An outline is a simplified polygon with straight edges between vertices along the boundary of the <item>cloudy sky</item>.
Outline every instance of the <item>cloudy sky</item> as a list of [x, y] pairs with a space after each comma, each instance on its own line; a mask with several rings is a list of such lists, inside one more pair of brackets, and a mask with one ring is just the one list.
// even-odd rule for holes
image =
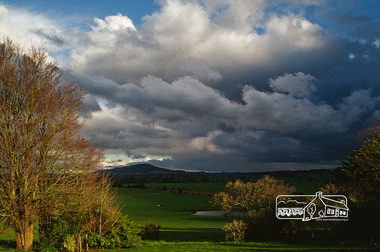
[[90, 1], [58, 0], [54, 1], [0, 0], [0, 33], [2, 38], [9, 37], [22, 46], [39, 45], [47, 49], [50, 58], [58, 62], [66, 79], [84, 86], [86, 106], [85, 123], [82, 133], [89, 139], [96, 141], [105, 149], [106, 159], [104, 165], [109, 167], [140, 162], [147, 162], [162, 167], [189, 170], [216, 171], [262, 171], [269, 170], [327, 168], [336, 167], [357, 145], [355, 138], [358, 132], [375, 120], [380, 112], [380, 3], [376, 0], [359, 1], [349, 0], [326, 1], [320, 0], [228, 0]]

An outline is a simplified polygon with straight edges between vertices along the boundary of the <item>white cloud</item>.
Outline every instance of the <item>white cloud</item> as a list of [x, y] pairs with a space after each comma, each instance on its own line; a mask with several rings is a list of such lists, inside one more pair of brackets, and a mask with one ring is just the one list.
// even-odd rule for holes
[[246, 87], [244, 91], [243, 99], [247, 103], [244, 115], [251, 120], [244, 121], [241, 123], [249, 127], [266, 130], [282, 132], [294, 132], [306, 130], [310, 131], [337, 132], [341, 132], [346, 129], [344, 122], [336, 120], [339, 113], [339, 111], [334, 110], [331, 105], [315, 104], [306, 98], [298, 99], [290, 95], [275, 92], [273, 93], [262, 92], [250, 87]]
[[232, 30], [239, 30], [249, 34], [252, 30], [252, 27], [258, 26], [265, 15], [265, 12], [262, 10], [268, 5], [268, 1], [259, 0], [255, 1], [234, 0], [222, 1], [217, 0], [215, 1], [211, 0], [207, 0], [202, 2], [206, 7], [206, 9], [211, 17], [214, 17], [213, 21], [220, 26], [228, 28]]
[[[277, 64], [279, 57], [285, 57], [298, 56], [300, 50], [318, 50], [325, 45], [323, 41], [324, 37], [322, 30], [319, 26], [297, 16], [281, 16], [273, 15], [268, 18], [263, 18], [260, 7], [267, 4], [240, 1], [236, 3], [227, 3], [223, 10], [218, 9], [219, 3], [210, 2], [204, 7], [192, 1], [172, 1], [164, 2], [161, 10], [146, 18], [141, 30], [137, 30], [128, 17], [120, 15], [106, 17], [105, 20], [95, 19], [95, 24], [87, 34], [87, 43], [73, 51], [72, 58], [72, 66], [74, 70], [84, 74], [100, 74], [121, 84], [128, 82], [136, 82], [141, 78], [150, 74], [168, 81], [172, 81], [185, 75], [193, 76], [202, 80], [220, 81], [226, 72], [233, 75], [242, 70], [247, 71], [261, 65]], [[264, 34], [260, 34], [252, 29], [256, 25], [264, 27]], [[240, 18], [231, 18], [235, 15]]]
[[313, 24], [309, 21], [303, 18], [292, 15], [279, 17], [280, 16], [274, 15], [269, 21], [266, 25], [266, 30], [269, 37], [270, 35], [270, 40], [274, 42], [276, 41], [281, 42], [282, 46], [283, 47], [279, 47], [280, 50], [286, 48], [289, 50], [305, 50], [314, 48], [318, 48], [322, 46], [324, 41], [323, 37], [324, 37], [323, 31], [319, 25]]
[[69, 60], [69, 55], [68, 51], [77, 43], [80, 37], [75, 29], [71, 28], [65, 28], [63, 24], [58, 21], [60, 19], [53, 19], [46, 16], [21, 9], [8, 8], [0, 5], [0, 33], [3, 39], [7, 37], [19, 45], [23, 48], [30, 48], [31, 46], [35, 46], [45, 48], [48, 52], [50, 61], [58, 61], [63, 66], [67, 64]]

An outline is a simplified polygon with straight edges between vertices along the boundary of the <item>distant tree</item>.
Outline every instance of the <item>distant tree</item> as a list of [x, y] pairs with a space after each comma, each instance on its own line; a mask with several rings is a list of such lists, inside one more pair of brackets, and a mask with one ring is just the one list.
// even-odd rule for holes
[[[257, 238], [262, 237], [275, 236], [281, 232], [283, 227], [279, 221], [275, 216], [275, 200], [278, 195], [285, 195], [295, 192], [295, 187], [286, 185], [283, 180], [278, 180], [267, 175], [255, 182], [244, 182], [237, 180], [234, 182], [228, 182], [226, 186], [225, 192], [220, 192], [213, 197], [213, 202], [214, 206], [219, 206], [228, 213], [234, 211], [241, 212], [247, 224], [247, 228], [246, 232], [249, 238]], [[233, 223], [225, 226], [228, 227], [235, 227], [237, 222]]]
[[45, 50], [32, 48], [30, 52], [23, 51], [11, 41], [7, 40], [0, 44], [0, 113], [0, 217], [4, 224], [13, 228], [16, 234], [16, 248], [22, 250], [32, 250], [34, 226], [45, 213], [53, 214], [63, 208], [68, 199], [77, 194], [81, 179], [85, 180], [86, 176], [91, 174], [102, 157], [102, 151], [80, 135], [83, 95], [80, 89], [72, 83], [62, 83], [57, 64], [48, 61]]
[[228, 182], [226, 186], [225, 192], [221, 192], [215, 195], [213, 199], [213, 203], [215, 206], [219, 206], [228, 213], [231, 211], [236, 211], [245, 213], [249, 219], [253, 218], [259, 214], [268, 214], [266, 213], [274, 214], [275, 200], [278, 195], [285, 194], [290, 194], [295, 191], [294, 187], [285, 185], [284, 181], [278, 180], [267, 175], [255, 182], [244, 182], [237, 180], [234, 182]]

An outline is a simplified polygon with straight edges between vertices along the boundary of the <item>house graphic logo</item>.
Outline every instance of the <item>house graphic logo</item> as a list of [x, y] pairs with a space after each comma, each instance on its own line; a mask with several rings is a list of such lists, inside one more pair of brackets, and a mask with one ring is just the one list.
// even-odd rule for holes
[[348, 215], [349, 209], [347, 206], [347, 198], [343, 195], [322, 195], [322, 192], [317, 192], [316, 195], [281, 195], [277, 196], [276, 201], [276, 217], [279, 219], [308, 221], [312, 220], [323, 221], [348, 221]]

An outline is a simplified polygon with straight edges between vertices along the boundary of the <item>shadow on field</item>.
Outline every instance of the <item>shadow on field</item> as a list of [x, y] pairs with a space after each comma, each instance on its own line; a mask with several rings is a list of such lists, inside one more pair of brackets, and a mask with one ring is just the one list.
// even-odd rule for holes
[[5, 240], [0, 240], [0, 250], [9, 249], [11, 250], [15, 248], [16, 247], [16, 243], [15, 241]]
[[160, 240], [167, 241], [225, 241], [225, 234], [223, 230], [216, 228], [164, 228], [160, 229]]

